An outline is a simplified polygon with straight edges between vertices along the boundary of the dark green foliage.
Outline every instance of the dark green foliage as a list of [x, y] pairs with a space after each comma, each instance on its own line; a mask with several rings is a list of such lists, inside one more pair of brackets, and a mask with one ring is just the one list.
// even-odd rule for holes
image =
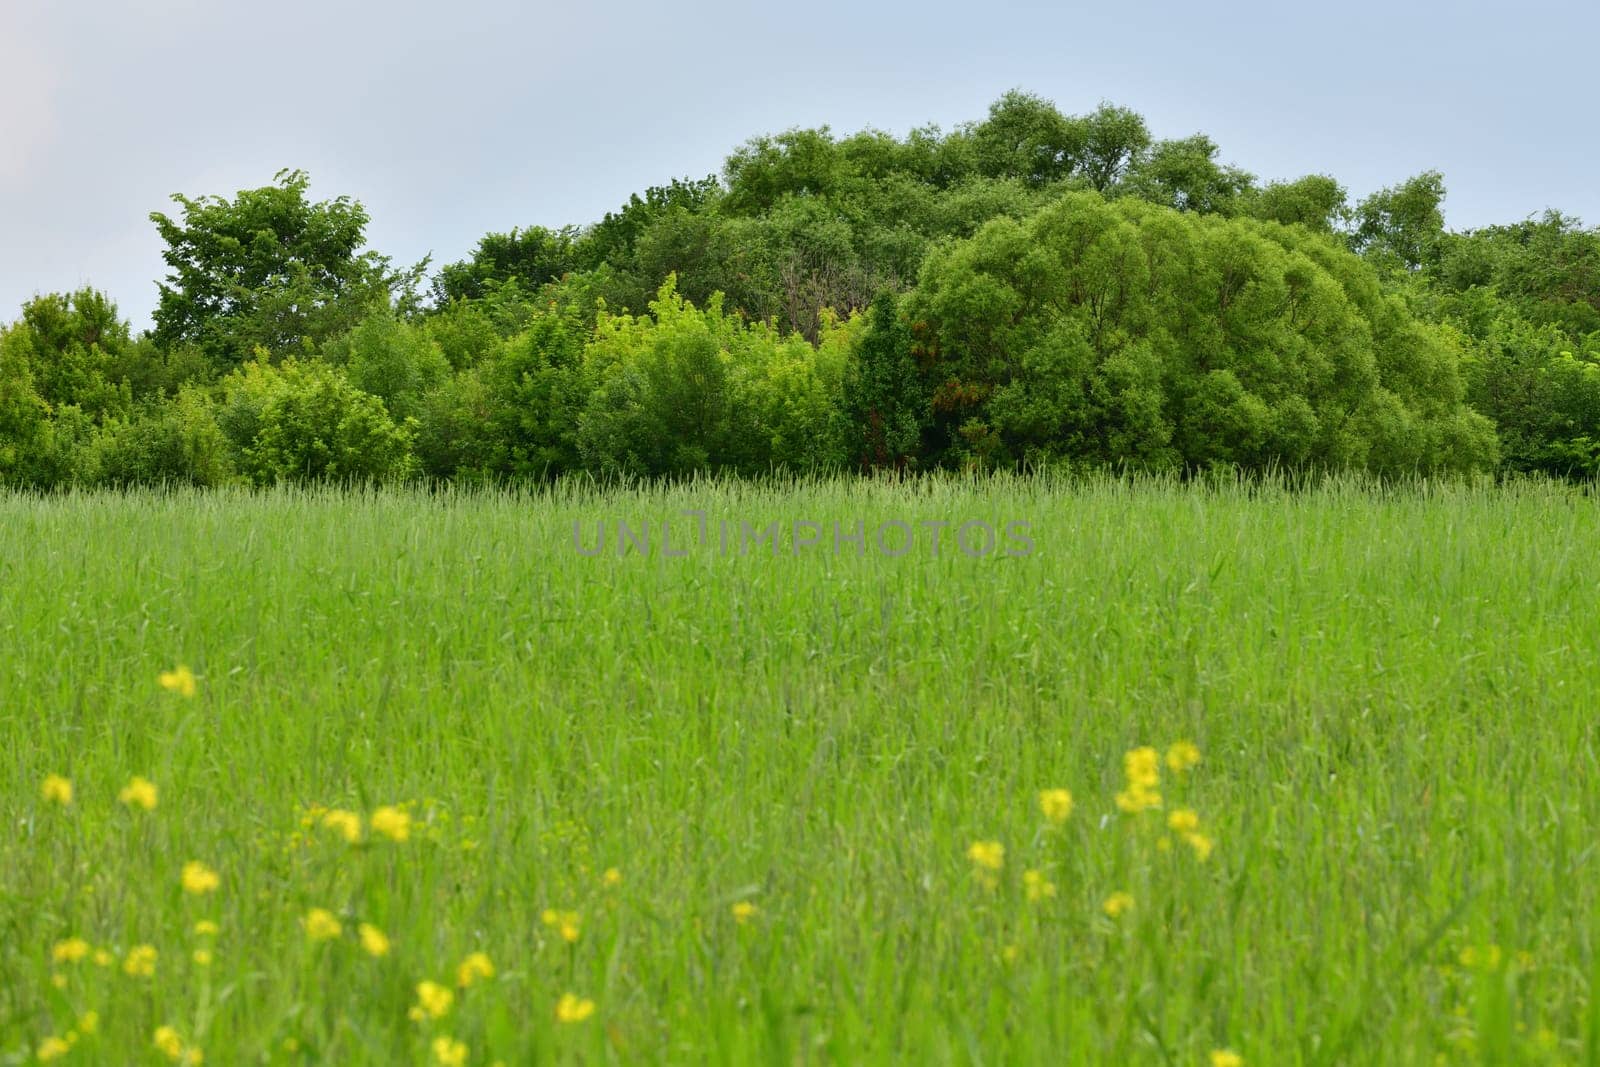
[[391, 285], [397, 282], [384, 257], [363, 249], [368, 216], [362, 205], [345, 197], [313, 204], [305, 198], [309, 179], [302, 171], [279, 172], [273, 185], [239, 192], [235, 198], [173, 196], [182, 209], [181, 223], [158, 211], [151, 216], [168, 248], [162, 255], [170, 269], [155, 314], [155, 340], [165, 348], [189, 342], [222, 367], [242, 362], [259, 346], [277, 355], [324, 341], [349, 328], [373, 308], [387, 302]]
[[1109, 202], [1092, 193], [1074, 193], [1022, 223], [997, 220], [972, 239], [932, 255], [906, 312], [925, 332], [937, 439], [953, 461], [993, 463], [1068, 458], [1170, 469], [1232, 464], [1253, 468], [1285, 463], [1395, 471], [1485, 467], [1493, 463], [1493, 430], [1462, 407], [1456, 351], [1446, 335], [1411, 318], [1396, 298], [1383, 296], [1372, 270], [1323, 239], [1283, 227], [1176, 212], [1127, 199]]
[[[845, 383], [843, 400], [850, 460], [863, 468], [915, 466], [922, 452], [922, 429], [930, 421], [929, 400], [914, 354], [913, 331], [901, 318], [896, 297], [886, 290], [874, 298]], [[927, 327], [919, 322], [916, 331], [921, 334]]]
[[181, 219], [155, 214], [169, 268], [151, 335], [135, 337], [106, 296], [91, 290], [34, 298], [0, 335], [0, 484], [33, 486], [428, 477], [496, 482], [586, 474], [677, 477], [707, 471], [1128, 465], [1159, 469], [1362, 468], [1387, 474], [1494, 467], [1577, 478], [1600, 475], [1600, 232], [1559, 214], [1457, 234], [1443, 228], [1444, 180], [1431, 170], [1351, 204], [1342, 185], [1326, 174], [1260, 184], [1203, 134], [1157, 141], [1140, 115], [1107, 103], [1075, 115], [1022, 90], [1005, 93], [979, 122], [894, 133], [801, 128], [749, 140], [730, 155], [720, 175], [653, 186], [595, 224], [487, 233], [469, 258], [437, 272], [426, 308], [415, 297], [424, 264], [399, 274], [365, 245], [366, 210], [348, 197], [311, 203], [301, 171], [231, 198], [177, 196]]

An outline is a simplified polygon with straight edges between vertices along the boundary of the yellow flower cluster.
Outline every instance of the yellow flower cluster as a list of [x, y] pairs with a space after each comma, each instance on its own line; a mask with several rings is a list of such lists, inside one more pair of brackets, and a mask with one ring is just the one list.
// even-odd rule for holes
[[163, 672], [159, 675], [158, 681], [161, 687], [167, 691], [174, 692], [185, 698], [191, 698], [196, 695], [197, 687], [196, 677], [187, 666], [180, 664], [171, 670]]
[[203, 1054], [200, 1049], [187, 1045], [175, 1028], [168, 1024], [157, 1028], [154, 1033], [152, 1042], [155, 1048], [173, 1062], [188, 1065], [200, 1065], [203, 1061]]
[[563, 995], [556, 1004], [555, 1013], [557, 1020], [562, 1023], [579, 1023], [589, 1018], [594, 1013], [595, 1007], [593, 1000], [582, 998], [570, 992]]
[[495, 969], [488, 955], [482, 952], [474, 952], [466, 957], [457, 968], [458, 987], [467, 989], [480, 979], [488, 979], [495, 976]]
[[1125, 812], [1135, 814], [1161, 805], [1162, 799], [1159, 789], [1160, 767], [1160, 756], [1153, 747], [1145, 746], [1128, 751], [1124, 757], [1124, 773], [1127, 787], [1115, 796], [1116, 807]]
[[1213, 840], [1199, 829], [1200, 824], [1198, 815], [1190, 809], [1177, 809], [1168, 814], [1168, 828], [1179, 834], [1183, 841], [1191, 847], [1199, 861], [1204, 862], [1209, 858], [1214, 846]]
[[576, 943], [581, 937], [581, 915], [575, 911], [560, 911], [553, 909], [545, 909], [541, 916], [542, 924], [557, 930], [562, 939], [570, 943]]

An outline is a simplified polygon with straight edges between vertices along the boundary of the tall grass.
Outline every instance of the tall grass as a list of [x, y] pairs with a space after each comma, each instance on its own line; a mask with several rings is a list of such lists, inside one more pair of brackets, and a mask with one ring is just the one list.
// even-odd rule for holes
[[[1599, 1055], [1596, 711], [1600, 709], [1600, 513], [1592, 496], [1550, 485], [1188, 485], [1134, 479], [732, 483], [522, 493], [294, 491], [0, 498], [0, 1062], [27, 1062], [48, 1036], [72, 1034], [75, 1062], [165, 1062], [151, 1035], [169, 1024], [212, 1062], [425, 1063], [441, 1034], [466, 1044], [470, 1062], [888, 1062], [1203, 1063], [1218, 1048], [1268, 1063], [1594, 1062]], [[684, 555], [579, 555], [600, 520], [688, 531], [685, 509], [705, 511], [713, 536]], [[1119, 812], [1125, 750], [1196, 742], [1203, 761], [1181, 776], [1162, 768], [1162, 810]], [[923, 521], [1029, 522], [1032, 555], [931, 553]], [[310, 804], [362, 812], [405, 801], [417, 823], [403, 844], [371, 832], [354, 848], [304, 814]], [[822, 523], [825, 543], [799, 552], [718, 552], [716, 524]], [[424, 978], [457, 988], [456, 964], [478, 950], [496, 965], [437, 1021], [406, 1018]], [[904, 557], [833, 550], [830, 527], [911, 523], [920, 540]], [[1176, 808], [1193, 808], [1216, 848], [1205, 862], [1165, 822]], [[128, 809], [116, 794], [137, 773], [160, 787], [156, 810]], [[220, 872], [216, 893], [185, 894], [178, 873], [192, 859]], [[1063, 826], [1043, 818], [1038, 791], [1070, 788], [1076, 808]], [[194, 699], [161, 689], [157, 674], [182, 662], [199, 676]], [[112, 959], [52, 962], [52, 945], [76, 935]], [[980, 839], [1005, 847], [995, 886], [966, 853]], [[340, 918], [340, 937], [312, 943], [302, 921], [317, 906]], [[127, 950], [144, 943], [159, 950], [153, 977], [123, 974]], [[592, 1018], [563, 1024], [553, 1010], [565, 992], [595, 1001]], [[383, 929], [393, 950], [374, 959], [356, 943], [358, 923]], [[73, 781], [71, 806], [46, 801], [39, 783], [52, 772]], [[576, 943], [543, 920], [547, 908], [580, 914]], [[1135, 901], [1119, 918], [1101, 908], [1114, 891]]]

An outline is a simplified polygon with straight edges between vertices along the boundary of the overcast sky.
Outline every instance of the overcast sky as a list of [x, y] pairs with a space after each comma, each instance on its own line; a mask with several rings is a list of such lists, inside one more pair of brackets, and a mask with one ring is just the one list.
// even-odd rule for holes
[[486, 230], [593, 221], [651, 183], [715, 172], [730, 149], [753, 134], [827, 123], [843, 134], [869, 125], [899, 134], [916, 125], [978, 119], [1006, 88], [1025, 87], [1074, 114], [1107, 100], [1141, 111], [1159, 138], [1208, 132], [1227, 160], [1268, 179], [1331, 172], [1357, 197], [1430, 167], [1446, 175], [1448, 224], [1458, 228], [1518, 219], [1552, 206], [1600, 224], [1600, 78], [1594, 68], [1600, 5], [1590, 2], [1245, 4], [1127, 2], [1011, 4], [801, 2], [761, 9], [745, 3], [516, 3], [509, 0], [236, 3], [231, 0], [0, 0], [0, 320], [10, 320], [30, 294], [91, 284], [108, 291], [138, 328], [146, 325], [164, 267], [149, 212], [170, 209], [169, 194], [226, 194], [267, 183], [281, 167], [308, 170], [318, 198], [350, 193], [369, 208], [371, 245], [403, 262], [461, 259]]

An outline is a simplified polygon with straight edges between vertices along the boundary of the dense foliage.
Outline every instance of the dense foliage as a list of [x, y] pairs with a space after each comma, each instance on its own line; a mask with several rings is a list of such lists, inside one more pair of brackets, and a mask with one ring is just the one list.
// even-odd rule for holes
[[1445, 230], [1443, 176], [1425, 172], [1356, 203], [1326, 174], [1268, 183], [1226, 162], [1206, 135], [1158, 141], [1138, 114], [1109, 105], [1075, 117], [1032, 95], [1008, 92], [980, 122], [895, 136], [870, 129], [841, 139], [824, 127], [755, 138], [731, 153], [720, 175], [653, 187], [591, 226], [519, 228], [484, 236], [469, 259], [442, 267], [419, 299], [425, 263], [403, 271], [365, 246], [366, 210], [348, 197], [314, 203], [298, 170], [230, 198], [177, 196], [180, 218], [153, 213], [169, 267], [150, 334], [135, 337], [107, 297], [93, 290], [37, 296], [0, 335], [0, 483], [29, 486], [391, 479], [546, 480], [571, 472], [652, 477], [728, 471], [1115, 465], [1191, 472], [1211, 467], [1361, 469], [1382, 473], [1501, 470], [1586, 478], [1600, 474], [1600, 232], [1560, 213], [1465, 233]]

